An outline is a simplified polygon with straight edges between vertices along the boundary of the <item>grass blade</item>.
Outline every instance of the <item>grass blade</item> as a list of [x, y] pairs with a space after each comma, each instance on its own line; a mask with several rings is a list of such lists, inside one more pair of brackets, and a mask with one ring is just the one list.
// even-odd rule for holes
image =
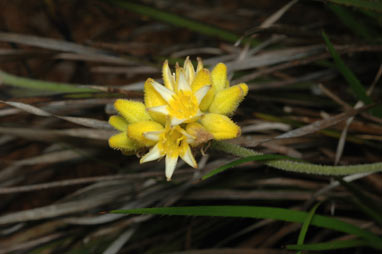
[[348, 27], [353, 33], [365, 39], [369, 40], [373, 39], [373, 33], [368, 29], [370, 28], [357, 20], [357, 19], [348, 9], [338, 5], [334, 4], [328, 4], [329, 9], [340, 19], [342, 23]]
[[226, 171], [226, 170], [244, 163], [252, 161], [266, 161], [280, 159], [293, 159], [293, 158], [286, 156], [269, 154], [265, 154], [263, 155], [258, 155], [250, 156], [240, 159], [234, 161], [224, 165], [207, 173], [207, 174], [202, 177], [202, 180], [205, 180], [213, 176], [222, 172]]
[[[336, 65], [338, 69], [349, 84], [354, 93], [356, 97], [356, 98], [360, 100], [366, 104], [370, 104], [373, 103], [372, 99], [366, 94], [366, 90], [364, 87], [354, 74], [345, 64], [342, 60], [340, 56], [334, 48], [328, 37], [325, 32], [322, 32], [322, 35], [329, 51], [333, 58]], [[379, 105], [370, 111], [376, 116], [382, 116], [382, 108], [380, 105]]]
[[[208, 216], [227, 217], [273, 219], [294, 222], [303, 223], [308, 215], [308, 213], [301, 211], [296, 211], [288, 209], [268, 207], [248, 206], [195, 206], [193, 207], [170, 207], [148, 208], [144, 208], [124, 210], [115, 210], [111, 213], [134, 214], [146, 214], [169, 215], [192, 216]], [[311, 225], [355, 235], [363, 238], [366, 240], [376, 248], [382, 249], [382, 241], [378, 236], [371, 232], [367, 231], [348, 223], [330, 217], [315, 215], [311, 221]]]
[[324, 31], [322, 35], [329, 51], [333, 58], [336, 65], [338, 69], [347, 81], [351, 87], [355, 95], [358, 99], [362, 101], [366, 104], [370, 104], [373, 102], [372, 101], [368, 95], [367, 97], [366, 90], [364, 87], [353, 73], [345, 64], [342, 60], [340, 56], [334, 48], [328, 37]]
[[[297, 243], [298, 245], [302, 245], [305, 239], [305, 237], [307, 233], [308, 228], [317, 209], [321, 203], [318, 203], [311, 209], [302, 226], [301, 230], [299, 234]], [[302, 253], [300, 252], [296, 253], [298, 254]]]

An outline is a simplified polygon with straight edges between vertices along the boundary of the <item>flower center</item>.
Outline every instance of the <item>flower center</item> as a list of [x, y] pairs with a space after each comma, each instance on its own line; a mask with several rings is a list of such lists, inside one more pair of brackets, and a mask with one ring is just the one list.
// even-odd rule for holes
[[160, 135], [158, 145], [159, 150], [162, 155], [166, 154], [171, 157], [177, 157], [181, 153], [182, 147], [182, 141], [185, 140], [185, 136], [181, 133], [181, 127], [177, 126], [176, 127], [166, 128]]
[[179, 119], [189, 119], [195, 117], [198, 112], [199, 107], [198, 102], [196, 96], [191, 92], [193, 91], [187, 91], [179, 90], [172, 98], [169, 103], [168, 107], [169, 113], [170, 115]]

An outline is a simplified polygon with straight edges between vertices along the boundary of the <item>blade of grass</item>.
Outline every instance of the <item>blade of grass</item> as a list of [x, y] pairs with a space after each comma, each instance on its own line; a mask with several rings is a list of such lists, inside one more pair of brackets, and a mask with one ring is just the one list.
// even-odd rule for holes
[[[205, 35], [217, 37], [221, 39], [229, 42], [234, 43], [240, 39], [240, 36], [232, 32], [219, 28], [186, 18], [164, 11], [159, 10], [154, 8], [143, 5], [132, 3], [128, 1], [114, 0], [105, 0], [118, 6], [129, 10], [142, 15], [148, 16], [155, 19], [168, 23], [175, 26], [182, 27], [192, 30]], [[252, 38], [249, 42], [253, 45], [257, 45], [259, 43]]]
[[347, 81], [351, 87], [357, 98], [362, 101], [366, 104], [370, 104], [373, 102], [372, 101], [368, 95], [367, 97], [366, 90], [364, 87], [349, 68], [348, 68], [342, 60], [340, 56], [334, 48], [328, 37], [325, 32], [322, 32], [322, 35], [329, 51], [333, 58], [336, 65], [338, 69]]
[[[334, 48], [328, 37], [325, 32], [322, 32], [322, 35], [328, 49], [333, 58], [337, 68], [341, 73], [349, 84], [354, 93], [356, 97], [356, 98], [360, 100], [366, 104], [370, 104], [373, 103], [372, 99], [366, 94], [366, 90], [364, 87], [354, 74], [345, 64], [342, 60], [340, 56]], [[382, 115], [382, 106], [378, 106], [373, 109], [371, 109], [371, 111], [373, 115], [381, 117]]]
[[[227, 217], [250, 218], [273, 219], [294, 222], [303, 223], [308, 215], [306, 212], [280, 208], [253, 206], [196, 206], [192, 207], [170, 207], [148, 208], [143, 208], [124, 210], [117, 210], [111, 211], [111, 213], [134, 214], [147, 214], [168, 215], [191, 216], [208, 216]], [[375, 234], [348, 223], [341, 221], [337, 219], [319, 215], [315, 215], [311, 221], [311, 225], [355, 235], [363, 238], [376, 248], [382, 249], [382, 240]]]
[[258, 155], [250, 156], [240, 159], [234, 161], [224, 165], [207, 173], [207, 174], [202, 177], [202, 180], [205, 180], [213, 176], [222, 172], [226, 171], [226, 170], [244, 163], [252, 161], [266, 161], [279, 159], [295, 159], [287, 156], [269, 154], [265, 154], [263, 155]]
[[[306, 233], [307, 235], [308, 228], [317, 209], [320, 205], [322, 203], [317, 203], [310, 211], [303, 224], [298, 237], [297, 245], [303, 245], [305, 239]], [[301, 254], [301, 251], [300, 251], [296, 253], [299, 254]]]
[[335, 241], [319, 243], [308, 244], [296, 245], [287, 245], [286, 248], [292, 250], [312, 250], [316, 251], [323, 250], [330, 250], [341, 249], [358, 247], [365, 246], [371, 246], [369, 242], [363, 240], [355, 239], [356, 240], [351, 240]]
[[75, 85], [71, 84], [52, 82], [45, 81], [26, 78], [20, 77], [4, 72], [0, 70], [0, 84], [4, 84], [16, 87], [22, 88], [35, 89], [45, 91], [50, 91], [60, 93], [75, 93], [90, 92], [94, 92], [96, 93], [100, 91], [95, 89], [83, 87], [79, 87]]
[[338, 4], [339, 4], [356, 7], [356, 8], [360, 8], [373, 10], [378, 12], [382, 12], [382, 2], [376, 1], [355, 0], [329, 0], [327, 1], [332, 2]]
[[345, 25], [355, 34], [365, 39], [369, 40], [373, 39], [372, 33], [369, 28], [369, 27], [365, 26], [362, 22], [359, 22], [355, 16], [348, 9], [338, 5], [329, 3], [328, 5], [327, 5], [332, 12], [339, 18], [341, 22]]

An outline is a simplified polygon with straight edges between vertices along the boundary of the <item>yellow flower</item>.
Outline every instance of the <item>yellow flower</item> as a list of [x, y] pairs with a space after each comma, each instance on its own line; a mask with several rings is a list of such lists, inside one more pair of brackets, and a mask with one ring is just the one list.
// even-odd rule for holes
[[109, 138], [109, 146], [115, 149], [121, 150], [123, 152], [128, 154], [134, 152], [138, 149], [144, 145], [135, 140], [128, 136], [127, 132], [129, 125], [137, 122], [144, 121], [151, 119], [150, 115], [146, 111], [144, 104], [134, 101], [119, 99], [113, 104], [116, 109], [122, 116], [111, 116], [108, 123], [121, 132]]
[[[176, 73], [171, 73], [167, 60], [164, 62], [162, 73], [163, 74], [164, 86], [151, 79], [147, 79], [145, 86], [145, 102], [149, 112], [152, 117], [163, 123], [165, 116], [169, 116], [171, 121], [171, 126], [197, 121], [202, 114], [199, 105], [209, 90], [211, 84], [207, 82], [201, 84], [199, 83], [207, 80], [201, 80], [198, 76], [202, 67], [200, 59], [196, 73], [190, 60], [186, 58], [183, 68], [176, 65]], [[194, 80], [199, 84], [193, 84]], [[198, 86], [197, 90], [192, 88]], [[158, 113], [163, 115], [161, 117]]]
[[171, 179], [177, 163], [178, 157], [181, 157], [186, 163], [192, 167], [197, 168], [197, 164], [191, 151], [190, 144], [194, 142], [195, 137], [187, 133], [184, 129], [179, 126], [171, 126], [170, 122], [168, 122], [163, 130], [157, 131], [145, 132], [144, 134], [145, 138], [157, 143], [150, 150], [148, 153], [141, 158], [140, 163], [151, 161], [161, 158], [165, 156], [165, 164], [166, 162], [165, 174], [168, 181]]
[[121, 132], [109, 138], [109, 146], [122, 151], [127, 154], [133, 153], [140, 149], [147, 147], [152, 147], [146, 155], [142, 157], [141, 162], [142, 163], [158, 159], [166, 156], [166, 168], [165, 172], [167, 180], [170, 180], [175, 169], [178, 157], [181, 157], [186, 163], [195, 168], [198, 166], [191, 152], [190, 144], [194, 142], [195, 137], [187, 133], [184, 129], [179, 126], [172, 126], [168, 120], [164, 127], [161, 123], [152, 119], [146, 110], [145, 105], [141, 102], [119, 99], [114, 104], [114, 106], [121, 116], [111, 116], [109, 122], [112, 126]]
[[196, 168], [197, 164], [191, 151], [191, 147], [197, 147], [212, 139], [221, 140], [234, 138], [240, 135], [240, 127], [233, 122], [228, 116], [234, 112], [249, 90], [245, 83], [230, 87], [227, 78], [227, 67], [220, 62], [211, 72], [203, 67], [202, 62], [199, 58], [196, 71], [188, 57], [182, 67], [176, 66], [176, 71], [172, 74], [166, 60], [163, 66], [163, 76], [164, 86], [149, 78], [145, 83], [144, 88], [145, 92], [144, 103], [130, 100], [117, 99], [114, 106], [121, 116], [110, 116], [109, 123], [121, 132], [109, 138], [109, 146], [119, 150], [126, 154], [136, 153], [140, 150], [149, 150], [147, 154], [142, 157], [140, 161], [142, 163], [159, 159], [165, 157], [166, 166], [165, 173], [167, 180], [171, 179], [179, 157], [192, 167]]

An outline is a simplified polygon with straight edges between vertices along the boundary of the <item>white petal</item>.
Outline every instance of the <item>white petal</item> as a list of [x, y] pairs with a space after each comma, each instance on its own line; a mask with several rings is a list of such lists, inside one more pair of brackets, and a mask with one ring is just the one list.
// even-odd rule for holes
[[174, 171], [175, 171], [176, 166], [178, 158], [178, 156], [174, 157], [171, 157], [167, 155], [166, 158], [166, 165], [165, 174], [168, 182], [169, 181], [170, 181]]
[[181, 70], [179, 74], [178, 86], [178, 90], [189, 91], [191, 91], [191, 87], [187, 80], [185, 76], [184, 71]]
[[207, 85], [205, 86], [204, 86], [197, 91], [196, 91], [195, 95], [197, 99], [199, 105], [200, 103], [207, 93], [211, 87], [212, 86]]
[[185, 152], [181, 157], [187, 164], [194, 168], [197, 168], [197, 164], [195, 160], [193, 155], [192, 154], [191, 150], [189, 146], [187, 146], [187, 148]]
[[140, 163], [143, 163], [155, 160], [161, 158], [162, 156], [158, 147], [158, 145], [155, 145], [154, 147], [150, 149], [151, 150], [140, 159]]
[[172, 97], [175, 93], [162, 85], [155, 81], [151, 83], [152, 84], [155, 90], [160, 94], [162, 98], [168, 102], [170, 101]]
[[187, 57], [184, 63], [184, 65], [183, 70], [184, 68], [186, 78], [190, 85], [193, 80], [194, 80], [195, 76], [195, 71], [191, 61], [190, 62], [189, 57]]
[[163, 105], [159, 106], [153, 107], [147, 109], [148, 111], [161, 113], [165, 115], [168, 115], [169, 113], [167, 106], [168, 105]]
[[154, 141], [158, 141], [159, 139], [159, 137], [162, 132], [163, 131], [151, 131], [149, 132], [145, 132], [143, 133], [144, 137], [150, 140]]
[[179, 119], [175, 117], [172, 117], [171, 120], [171, 126], [175, 126], [180, 124], [184, 122], [186, 119]]
[[163, 71], [162, 69], [163, 75], [163, 79], [166, 86], [166, 84], [169, 85], [165, 87], [169, 88], [167, 89], [174, 90], [175, 82], [174, 76], [171, 73], [167, 60], [163, 66]]

